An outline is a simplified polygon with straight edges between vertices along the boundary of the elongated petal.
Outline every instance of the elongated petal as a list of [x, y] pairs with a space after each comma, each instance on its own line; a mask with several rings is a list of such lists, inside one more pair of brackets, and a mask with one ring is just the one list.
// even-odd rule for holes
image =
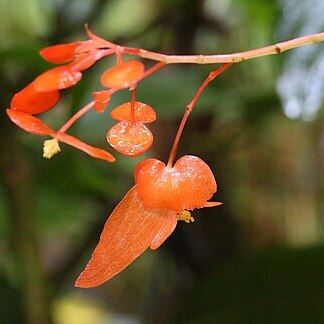
[[154, 250], [161, 246], [167, 238], [171, 235], [175, 228], [177, 224], [178, 219], [177, 218], [177, 214], [174, 212], [170, 211], [168, 217], [164, 217], [164, 223], [160, 230], [157, 234], [156, 236], [151, 243], [150, 247], [153, 251]]
[[36, 78], [33, 82], [37, 91], [40, 92], [48, 92], [58, 90], [62, 90], [72, 86], [76, 84], [82, 77], [81, 72], [72, 70], [67, 64], [63, 66], [59, 66], [49, 70], [43, 73]]
[[17, 110], [31, 114], [36, 114], [44, 112], [52, 108], [58, 101], [60, 97], [59, 91], [55, 90], [50, 92], [40, 92], [36, 90], [34, 83], [31, 83], [13, 96], [10, 105], [10, 109]]
[[55, 131], [49, 126], [45, 123], [39, 119], [31, 115], [24, 112], [18, 111], [11, 109], [6, 109], [7, 115], [8, 115], [12, 122], [16, 124], [17, 126], [30, 133], [38, 135], [49, 135], [53, 136], [55, 135]]
[[223, 204], [222, 202], [217, 202], [207, 201], [203, 207], [203, 208], [206, 207], [215, 207], [219, 206]]
[[124, 269], [133, 261], [147, 249], [160, 232], [165, 223], [165, 218], [173, 217], [173, 213], [167, 210], [154, 210], [146, 209], [138, 197], [136, 186], [133, 186], [117, 206], [109, 217], [105, 225], [98, 244], [94, 251], [88, 264], [77, 280], [74, 286], [85, 288], [95, 287], [102, 284]]
[[43, 48], [39, 53], [42, 57], [43, 58], [49, 62], [57, 64], [65, 63], [70, 61], [74, 59], [77, 47], [81, 44], [78, 42], [74, 42], [70, 43], [60, 44]]
[[72, 136], [65, 133], [59, 133], [57, 137], [57, 139], [61, 142], [68, 144], [86, 153], [92, 157], [104, 160], [108, 162], [115, 162], [115, 157], [108, 152], [102, 149], [95, 147], [91, 146], [76, 138]]

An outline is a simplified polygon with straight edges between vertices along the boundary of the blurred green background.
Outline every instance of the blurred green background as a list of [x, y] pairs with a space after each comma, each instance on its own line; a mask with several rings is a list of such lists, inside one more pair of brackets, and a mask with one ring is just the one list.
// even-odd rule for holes
[[[180, 145], [179, 155], [194, 154], [204, 159], [214, 171], [219, 188], [216, 199], [225, 203], [221, 207], [194, 211], [196, 222], [192, 224], [179, 223], [175, 232], [158, 251], [148, 251], [123, 272], [101, 287], [85, 290], [73, 287], [74, 280], [86, 264], [97, 241], [106, 218], [133, 183], [133, 168], [141, 158], [131, 159], [116, 154], [118, 161], [113, 165], [90, 158], [83, 153], [62, 144], [62, 152], [49, 161], [42, 159], [42, 138], [25, 133], [10, 122], [5, 113], [12, 96], [50, 66], [39, 57], [38, 50], [52, 44], [86, 39], [83, 26], [87, 21], [94, 32], [114, 42], [172, 54], [231, 53], [267, 45], [324, 29], [324, 4], [322, 0], [284, 0], [278, 1], [232, 0], [0, 0], [0, 72], [1, 88], [0, 149], [0, 322], [37, 324], [176, 323], [324, 323], [324, 171], [323, 95], [324, 91], [324, 48], [322, 44], [309, 46], [274, 56], [247, 61], [232, 67], [206, 89], [190, 118]], [[204, 78], [215, 66], [173, 65], [158, 72], [138, 85], [138, 99], [156, 108], [158, 119], [151, 127], [156, 142], [145, 156], [166, 160], [183, 111]], [[79, 85], [65, 91], [58, 107], [40, 117], [57, 128], [74, 112], [90, 100], [92, 91], [101, 89], [99, 81], [101, 72], [114, 62], [110, 59], [104, 59], [85, 73]], [[91, 112], [71, 128], [71, 134], [110, 151], [104, 135], [112, 124], [107, 112], [101, 115]], [[130, 98], [126, 90], [113, 96], [109, 109]]]

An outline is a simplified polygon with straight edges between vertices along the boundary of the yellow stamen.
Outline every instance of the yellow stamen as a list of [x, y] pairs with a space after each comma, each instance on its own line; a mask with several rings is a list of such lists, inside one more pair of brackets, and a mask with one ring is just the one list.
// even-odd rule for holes
[[178, 213], [178, 220], [181, 220], [186, 222], [187, 223], [194, 222], [194, 218], [192, 217], [190, 212], [186, 210], [185, 210], [180, 213]]
[[44, 141], [43, 148], [43, 157], [49, 159], [54, 155], [60, 152], [61, 151], [60, 149], [58, 140], [55, 138], [53, 139]]

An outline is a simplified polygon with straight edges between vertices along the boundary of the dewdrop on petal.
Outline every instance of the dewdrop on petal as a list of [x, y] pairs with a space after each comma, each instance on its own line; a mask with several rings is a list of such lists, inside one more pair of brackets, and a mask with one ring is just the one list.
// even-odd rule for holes
[[60, 152], [61, 150], [59, 146], [58, 140], [55, 138], [53, 139], [52, 139], [44, 141], [43, 148], [43, 157], [47, 159], [49, 159], [54, 155]]

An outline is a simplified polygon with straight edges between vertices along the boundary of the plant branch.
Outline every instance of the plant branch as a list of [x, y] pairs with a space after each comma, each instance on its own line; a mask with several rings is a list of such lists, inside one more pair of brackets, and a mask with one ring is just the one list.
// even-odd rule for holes
[[[324, 41], [324, 32], [312, 34], [268, 46], [246, 51], [231, 54], [201, 55], [168, 55], [137, 48], [127, 47], [121, 47], [123, 53], [132, 54], [144, 58], [165, 63], [166, 64], [187, 63], [202, 64], [225, 63], [235, 63], [264, 56], [278, 54], [294, 48], [317, 43]], [[120, 46], [107, 41], [107, 47], [115, 48]]]

